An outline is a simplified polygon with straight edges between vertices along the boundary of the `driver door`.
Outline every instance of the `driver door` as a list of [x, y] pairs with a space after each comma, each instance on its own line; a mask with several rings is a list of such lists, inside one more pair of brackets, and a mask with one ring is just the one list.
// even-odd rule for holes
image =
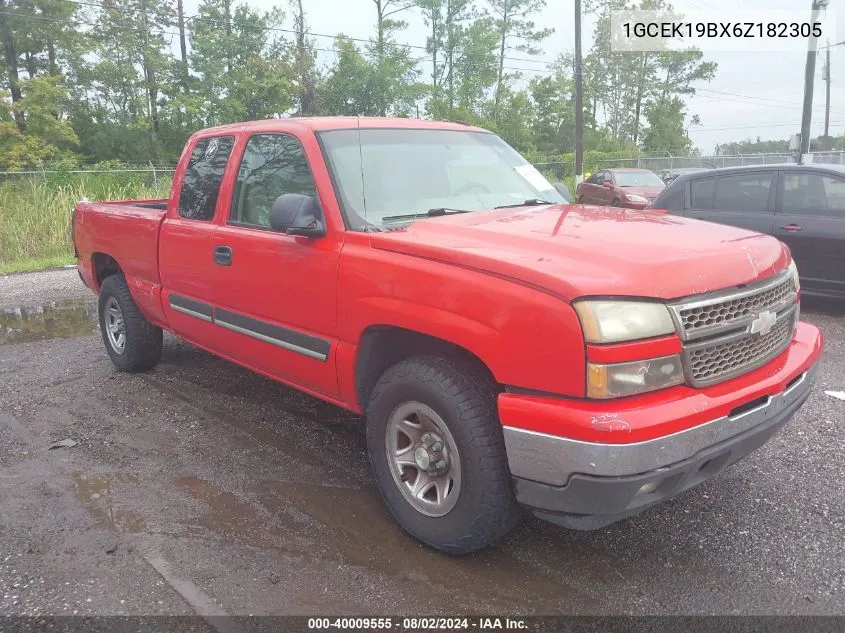
[[607, 172], [603, 171], [599, 171], [591, 176], [588, 180], [582, 183], [582, 195], [581, 193], [582, 202], [586, 204], [595, 204], [599, 203], [600, 196], [605, 176]]
[[332, 231], [322, 238], [300, 237], [274, 231], [270, 226], [270, 214], [275, 200], [283, 194], [293, 193], [317, 196], [315, 184], [302, 143], [292, 134], [256, 133], [238, 145], [241, 153], [228, 216], [216, 231], [214, 239], [215, 253], [227, 253], [226, 257], [217, 262], [215, 280], [215, 325], [219, 326], [217, 348], [231, 358], [287, 382], [328, 397], [337, 397], [338, 390], [333, 353], [336, 347], [336, 281], [342, 234]]

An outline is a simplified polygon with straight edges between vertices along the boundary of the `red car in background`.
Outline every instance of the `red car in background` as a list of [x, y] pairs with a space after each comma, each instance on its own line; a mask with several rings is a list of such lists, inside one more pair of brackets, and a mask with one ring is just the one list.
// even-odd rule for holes
[[578, 185], [576, 191], [577, 202], [584, 204], [606, 205], [636, 209], [646, 209], [667, 185], [653, 172], [645, 169], [627, 168], [615, 168], [598, 171], [587, 180]]

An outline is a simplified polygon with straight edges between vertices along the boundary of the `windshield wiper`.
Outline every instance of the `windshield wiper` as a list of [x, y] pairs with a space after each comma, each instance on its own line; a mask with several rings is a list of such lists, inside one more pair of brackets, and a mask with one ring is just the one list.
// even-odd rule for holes
[[519, 207], [528, 206], [532, 206], [551, 205], [556, 203], [548, 201], [542, 199], [532, 198], [517, 204], [503, 205], [495, 207], [495, 209], [515, 208]]
[[433, 208], [424, 213], [400, 215], [396, 216], [390, 216], [382, 218], [382, 221], [389, 221], [409, 219], [414, 219], [428, 217], [435, 217], [444, 215], [470, 212], [470, 210], [441, 207], [439, 208]]

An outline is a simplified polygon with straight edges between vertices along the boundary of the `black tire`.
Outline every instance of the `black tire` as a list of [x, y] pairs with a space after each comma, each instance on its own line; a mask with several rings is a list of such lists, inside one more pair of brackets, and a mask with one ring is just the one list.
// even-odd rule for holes
[[581, 196], [576, 199], [576, 203], [579, 204], [584, 204], [584, 200], [583, 196]]
[[[122, 275], [116, 274], [105, 278], [100, 289], [98, 307], [100, 328], [106, 350], [115, 366], [121, 371], [130, 372], [139, 372], [151, 369], [158, 363], [162, 352], [163, 338], [162, 330], [148, 322], [139, 310]], [[125, 330], [125, 343], [122, 353], [115, 349], [107, 333], [105, 308], [110, 298], [114, 298], [119, 306], [122, 313]]]
[[[415, 538], [435, 549], [453, 555], [465, 554], [485, 548], [504, 536], [518, 521], [520, 513], [513, 491], [501, 426], [498, 418], [495, 386], [483, 370], [474, 363], [440, 356], [421, 356], [402, 361], [391, 367], [381, 376], [373, 390], [366, 411], [366, 428], [368, 449], [374, 474], [385, 503], [402, 528]], [[408, 402], [420, 402], [435, 411], [447, 425], [460, 455], [461, 483], [456, 505], [445, 515], [437, 517], [427, 516], [413, 507], [394, 481], [387, 455], [386, 442], [387, 425], [392, 413], [401, 405]]]
[[611, 206], [616, 207], [620, 207], [621, 205], [621, 201], [618, 199], [614, 199], [612, 202]]

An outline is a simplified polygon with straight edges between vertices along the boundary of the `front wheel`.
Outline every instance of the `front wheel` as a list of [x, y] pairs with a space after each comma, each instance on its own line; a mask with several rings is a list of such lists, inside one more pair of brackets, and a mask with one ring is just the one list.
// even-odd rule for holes
[[495, 542], [517, 523], [519, 512], [512, 489], [501, 427], [498, 418], [494, 385], [481, 369], [472, 363], [439, 356], [423, 356], [404, 360], [388, 369], [375, 386], [366, 412], [368, 449], [375, 477], [386, 504], [400, 525], [415, 538], [438, 550], [451, 554], [463, 554], [479, 550]]
[[161, 329], [149, 323], [139, 310], [122, 275], [111, 275], [104, 280], [101, 286], [99, 296], [99, 315], [100, 327], [106, 350], [115, 366], [122, 371], [131, 372], [145, 371], [155, 366], [160, 359], [163, 343], [163, 334]]

